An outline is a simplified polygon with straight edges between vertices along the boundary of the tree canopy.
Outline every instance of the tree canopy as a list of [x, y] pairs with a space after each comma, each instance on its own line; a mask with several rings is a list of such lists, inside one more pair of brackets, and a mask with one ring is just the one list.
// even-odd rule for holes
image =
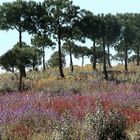
[[[8, 51], [8, 52], [1, 56], [1, 62], [6, 69], [12, 71], [11, 67], [20, 66], [19, 70], [25, 71], [25, 67], [31, 65], [34, 67], [38, 63], [36, 58], [36, 54], [40, 49], [42, 52], [42, 56], [43, 68], [45, 71], [45, 47], [53, 47], [55, 41], [55, 47], [58, 48], [58, 62], [59, 70], [61, 77], [64, 77], [63, 68], [63, 52], [65, 51], [70, 57], [70, 61], [71, 71], [74, 71], [72, 55], [76, 56], [77, 58], [81, 57], [84, 59], [88, 55], [95, 71], [96, 69], [96, 63], [103, 62], [103, 69], [104, 77], [106, 80], [108, 79], [107, 66], [111, 66], [110, 54], [110, 49], [114, 48], [117, 54], [112, 57], [117, 59], [120, 58], [124, 63], [124, 70], [128, 72], [128, 63], [129, 57], [136, 59], [137, 65], [140, 65], [140, 47], [139, 43], [140, 37], [140, 13], [126, 13], [113, 15], [111, 14], [99, 14], [97, 15], [88, 10], [82, 9], [80, 7], [73, 4], [73, 1], [69, 0], [44, 0], [43, 2], [39, 2], [19, 0], [19, 1], [10, 2], [6, 2], [0, 5], [0, 29], [8, 31], [9, 30], [16, 30], [19, 34], [18, 47], [23, 48], [23, 50], [18, 49], [14, 48]], [[36, 48], [27, 47], [26, 50], [22, 38], [22, 32], [27, 32], [32, 35], [32, 45]], [[92, 42], [92, 49], [89, 49], [90, 46], [82, 45], [78, 45], [77, 40], [84, 43], [88, 37]], [[10, 57], [12, 62], [2, 59], [6, 55], [7, 58]], [[31, 52], [29, 49], [33, 50], [32, 51], [32, 55], [28, 52]], [[101, 62], [99, 57], [102, 53]], [[19, 58], [14, 61], [15, 57]], [[31, 55], [32, 57], [32, 65], [31, 63]], [[132, 54], [136, 57], [131, 57]], [[33, 58], [33, 53], [34, 55], [34, 61]], [[24, 57], [25, 61], [22, 60]], [[99, 51], [100, 47], [102, 49]]]

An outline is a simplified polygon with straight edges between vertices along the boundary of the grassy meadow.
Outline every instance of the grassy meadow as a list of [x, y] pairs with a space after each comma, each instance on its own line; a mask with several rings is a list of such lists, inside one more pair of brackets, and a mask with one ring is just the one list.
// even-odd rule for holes
[[119, 65], [110, 69], [109, 71], [110, 81], [105, 81], [101, 72], [101, 68], [98, 66], [99, 72], [93, 71], [91, 66], [89, 65], [83, 67], [75, 66], [74, 72], [71, 74], [69, 68], [64, 68], [65, 78], [61, 79], [57, 68], [52, 69], [50, 68], [45, 71], [47, 72], [33, 71], [29, 71], [27, 74], [27, 78], [23, 80], [24, 92], [17, 92], [18, 77], [18, 73], [4, 73], [0, 75], [0, 140], [140, 140], [140, 66], [129, 65], [129, 73], [123, 72], [123, 66]]

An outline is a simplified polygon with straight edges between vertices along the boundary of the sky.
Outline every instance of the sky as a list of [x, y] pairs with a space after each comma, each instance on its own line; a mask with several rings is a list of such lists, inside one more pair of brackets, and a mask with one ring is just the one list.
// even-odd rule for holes
[[[133, 12], [134, 13], [140, 13], [140, 0], [73, 0], [73, 2], [75, 5], [79, 5], [81, 9], [84, 9], [92, 11], [94, 14], [105, 13], [105, 14], [110, 13], [114, 14], [119, 13]], [[18, 32], [13, 30], [14, 31], [10, 30], [8, 31], [0, 31], [0, 55], [4, 54], [7, 51], [12, 48], [15, 43], [18, 42]], [[24, 33], [22, 39], [28, 44], [30, 44], [30, 37], [32, 37], [27, 34], [29, 33]], [[47, 49], [46, 52], [46, 59], [50, 59], [49, 58], [52, 53], [52, 51]], [[92, 46], [92, 42], [91, 42], [88, 40], [85, 45], [84, 43], [83, 46]], [[11, 2], [14, 0], [0, 0], [0, 4], [2, 4], [4, 2]], [[81, 64], [80, 60], [74, 60], [74, 64]], [[86, 60], [86, 64], [90, 63], [90, 61], [88, 60]], [[42, 0], [35, 0], [36, 2], [40, 1], [44, 1]]]

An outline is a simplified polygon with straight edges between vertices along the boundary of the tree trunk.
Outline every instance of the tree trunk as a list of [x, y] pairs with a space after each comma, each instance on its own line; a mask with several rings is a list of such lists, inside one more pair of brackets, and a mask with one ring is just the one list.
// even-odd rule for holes
[[140, 64], [140, 46], [138, 46], [137, 49], [137, 66], [139, 66]]
[[122, 61], [121, 59], [121, 64], [124, 65], [123, 59]]
[[[21, 64], [21, 66], [19, 68], [20, 77], [19, 78], [19, 89], [17, 90], [22, 91], [23, 90], [22, 85], [22, 78], [25, 77], [26, 77], [26, 75], [25, 66]], [[19, 47], [22, 48], [23, 47], [22, 44], [22, 29], [20, 25], [19, 28]]]
[[[19, 89], [18, 90], [22, 92], [22, 79], [23, 75], [22, 74], [22, 68], [20, 66], [19, 71], [20, 75], [19, 80]], [[19, 47], [22, 48], [22, 34], [21, 27], [19, 27]]]
[[93, 45], [93, 54], [94, 58], [93, 59], [93, 70], [97, 70], [96, 65], [97, 60], [96, 51], [96, 45], [95, 40], [94, 38]]
[[72, 73], [74, 70], [72, 57], [72, 52], [71, 48], [72, 50], [70, 43], [69, 41], [69, 46], [70, 58], [70, 69]]
[[125, 71], [128, 71], [128, 45], [126, 41], [125, 44]]
[[19, 82], [19, 86], [18, 90], [22, 92], [22, 73], [23, 72], [19, 71], [20, 73]]
[[44, 73], [46, 69], [45, 62], [45, 47], [44, 46], [42, 47], [43, 51], [43, 57], [42, 55], [43, 63], [43, 71]]
[[22, 48], [22, 30], [20, 25], [19, 30], [19, 47]]
[[110, 48], [108, 43], [107, 47], [108, 53], [107, 52], [108, 56], [107, 58], [108, 60], [108, 64], [111, 69], [112, 66], [110, 60]]
[[82, 55], [82, 68], [84, 65], [84, 57]]
[[105, 32], [103, 28], [103, 39], [102, 37], [103, 41], [103, 54], [104, 52], [103, 61], [103, 69], [104, 79], [107, 80], [108, 80], [108, 74], [106, 66], [106, 57], [105, 44]]
[[25, 69], [22, 65], [19, 69], [20, 76], [19, 79], [19, 86], [18, 90], [22, 92], [23, 89], [22, 84], [22, 78], [25, 77], [26, 79], [26, 74]]
[[62, 62], [62, 58], [61, 45], [61, 41], [60, 34], [58, 34], [58, 46], [59, 60], [59, 69], [60, 75], [63, 79], [64, 77], [63, 69]]

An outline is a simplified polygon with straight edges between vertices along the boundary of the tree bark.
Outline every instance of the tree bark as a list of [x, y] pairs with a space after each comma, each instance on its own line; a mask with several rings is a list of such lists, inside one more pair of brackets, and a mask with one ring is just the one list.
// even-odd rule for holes
[[22, 74], [21, 70], [19, 70], [20, 74], [19, 81], [19, 86], [18, 90], [22, 92]]
[[[18, 89], [21, 93], [22, 91], [22, 83], [23, 71], [22, 73], [23, 70], [20, 66], [19, 71], [20, 75], [19, 80], [19, 87]], [[22, 48], [22, 34], [21, 27], [19, 27], [19, 47]]]
[[44, 46], [42, 47], [43, 51], [43, 57], [42, 55], [43, 63], [43, 71], [44, 73], [46, 69], [45, 60], [45, 47]]
[[70, 44], [70, 40], [69, 42], [69, 49], [70, 55], [69, 53], [70, 57], [70, 69], [72, 73], [74, 70], [73, 64], [72, 53], [72, 49]]
[[108, 53], [106, 54], [108, 54], [107, 58], [108, 60], [108, 64], [110, 68], [112, 67], [110, 59], [110, 48], [108, 43], [107, 47]]
[[19, 69], [20, 76], [19, 79], [19, 86], [18, 90], [22, 92], [23, 91], [22, 82], [22, 78], [25, 77], [26, 79], [26, 74], [25, 69], [22, 65]]
[[96, 43], [94, 38], [93, 45], [93, 57], [94, 55], [93, 62], [93, 70], [97, 70], [96, 65], [97, 61], [96, 50]]
[[20, 25], [19, 28], [19, 47], [22, 48], [22, 30]]
[[84, 65], [84, 57], [82, 55], [82, 68]]
[[140, 46], [138, 46], [137, 49], [137, 66], [139, 66], [140, 64]]
[[106, 57], [105, 44], [105, 31], [103, 27], [103, 38], [102, 36], [103, 42], [103, 54], [104, 52], [103, 61], [103, 69], [104, 79], [107, 80], [108, 80], [108, 74], [106, 66]]
[[[21, 66], [19, 68], [20, 77], [19, 78], [19, 86], [18, 90], [22, 92], [23, 89], [22, 84], [22, 78], [25, 77], [26, 77], [26, 75], [25, 66], [21, 64]], [[22, 29], [20, 25], [19, 28], [19, 47], [22, 48], [23, 47], [22, 44]]]
[[62, 59], [61, 45], [61, 38], [59, 32], [58, 34], [58, 46], [59, 60], [59, 69], [60, 75], [63, 79], [65, 77], [63, 72]]
[[126, 40], [125, 45], [125, 71], [128, 71], [128, 45]]

